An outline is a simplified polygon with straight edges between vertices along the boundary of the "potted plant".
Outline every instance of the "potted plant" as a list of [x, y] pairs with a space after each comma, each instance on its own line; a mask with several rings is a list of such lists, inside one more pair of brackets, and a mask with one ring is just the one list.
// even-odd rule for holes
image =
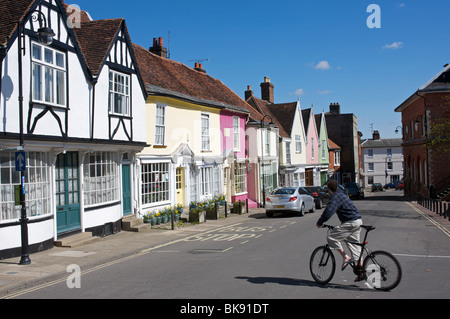
[[245, 207], [245, 202], [239, 201], [237, 201], [233, 203], [233, 208], [232, 212], [235, 214], [237, 214], [241, 215], [244, 211]]
[[206, 219], [213, 220], [217, 220], [218, 218], [218, 211], [216, 211], [216, 202], [212, 201], [205, 204], [206, 211]]
[[194, 223], [203, 223], [205, 220], [205, 213], [204, 209], [202, 205], [196, 205], [198, 206], [194, 208], [190, 208], [189, 213], [189, 222]]
[[160, 212], [157, 212], [155, 215], [156, 223], [154, 224], [159, 225], [161, 224], [161, 222], [162, 218]]

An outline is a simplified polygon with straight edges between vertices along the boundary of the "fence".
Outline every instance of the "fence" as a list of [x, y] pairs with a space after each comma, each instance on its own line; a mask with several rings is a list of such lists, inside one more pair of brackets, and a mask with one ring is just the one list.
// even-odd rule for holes
[[446, 201], [443, 201], [436, 199], [420, 196], [418, 196], [417, 201], [417, 203], [433, 212], [450, 220], [450, 203]]

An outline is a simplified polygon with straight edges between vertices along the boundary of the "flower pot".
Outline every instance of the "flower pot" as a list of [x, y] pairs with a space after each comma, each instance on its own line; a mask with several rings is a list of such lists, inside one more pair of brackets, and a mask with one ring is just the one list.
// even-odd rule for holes
[[161, 223], [161, 218], [162, 220], [161, 216], [157, 216], [156, 219], [156, 225], [160, 225]]
[[203, 211], [199, 212], [190, 212], [189, 215], [189, 222], [194, 223], [201, 223], [205, 222], [205, 212]]
[[168, 222], [168, 216], [167, 215], [163, 215], [161, 220], [161, 224], [162, 223], [164, 224]]
[[215, 209], [209, 209], [207, 210], [206, 211], [206, 216], [205, 216], [207, 220], [217, 220], [218, 218], [218, 210], [217, 213]]

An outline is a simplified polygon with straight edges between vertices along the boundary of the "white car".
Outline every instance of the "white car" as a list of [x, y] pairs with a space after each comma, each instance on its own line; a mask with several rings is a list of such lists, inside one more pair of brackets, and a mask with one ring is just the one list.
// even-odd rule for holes
[[305, 215], [305, 211], [314, 212], [315, 208], [314, 198], [310, 195], [308, 191], [301, 187], [286, 187], [277, 189], [270, 194], [266, 199], [265, 205], [266, 213], [267, 217], [272, 217], [274, 212], [287, 212], [292, 211], [297, 212], [301, 216]]

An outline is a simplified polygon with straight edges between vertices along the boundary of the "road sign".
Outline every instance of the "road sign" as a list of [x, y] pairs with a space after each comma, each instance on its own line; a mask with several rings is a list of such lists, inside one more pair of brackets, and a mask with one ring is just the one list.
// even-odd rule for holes
[[20, 151], [15, 153], [15, 163], [16, 171], [20, 172], [26, 170], [26, 155], [24, 151]]

